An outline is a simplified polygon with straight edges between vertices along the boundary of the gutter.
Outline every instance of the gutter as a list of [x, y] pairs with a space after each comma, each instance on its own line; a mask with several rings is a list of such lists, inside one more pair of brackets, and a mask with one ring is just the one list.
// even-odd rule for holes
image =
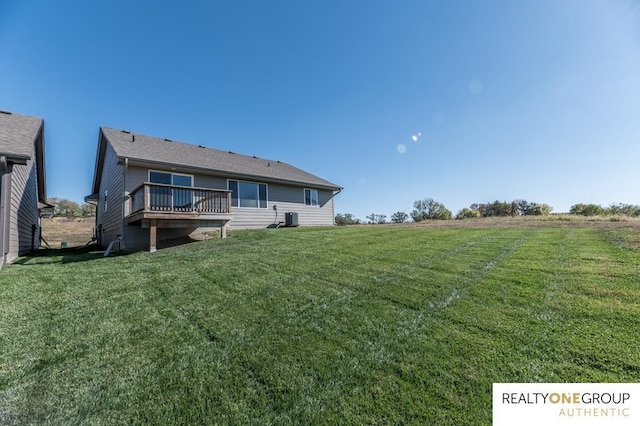
[[26, 165], [31, 158], [30, 156], [26, 156], [6, 154], [0, 154], [0, 161], [4, 171], [9, 163], [21, 165]]
[[6, 156], [2, 155], [0, 158], [0, 269], [6, 260], [5, 255], [8, 250], [9, 244], [8, 219], [8, 211], [10, 210], [11, 196], [11, 177], [9, 164]]
[[127, 186], [126, 183], [127, 175], [129, 164], [129, 158], [124, 158], [122, 185], [123, 185], [121, 194], [122, 194], [121, 202], [122, 206], [122, 212], [120, 228], [120, 234], [118, 235], [119, 249], [125, 249], [124, 239], [124, 235], [125, 227], [127, 212], [127, 205], [129, 197], [129, 194], [126, 190]]

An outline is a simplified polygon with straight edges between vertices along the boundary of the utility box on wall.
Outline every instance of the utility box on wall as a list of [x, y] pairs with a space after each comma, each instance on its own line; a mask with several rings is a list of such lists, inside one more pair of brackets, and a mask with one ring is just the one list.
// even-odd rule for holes
[[296, 212], [287, 212], [285, 215], [285, 223], [287, 227], [295, 227], [299, 226], [298, 219], [298, 213]]

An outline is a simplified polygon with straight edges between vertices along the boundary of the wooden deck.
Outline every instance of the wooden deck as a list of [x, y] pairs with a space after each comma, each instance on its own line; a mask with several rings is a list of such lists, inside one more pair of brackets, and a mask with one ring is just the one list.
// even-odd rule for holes
[[226, 229], [229, 222], [233, 217], [231, 210], [231, 191], [206, 188], [186, 187], [145, 182], [129, 193], [126, 216], [127, 224], [136, 225], [150, 229], [149, 251], [155, 251], [157, 228], [178, 228], [219, 227], [221, 231], [221, 238], [226, 237]]

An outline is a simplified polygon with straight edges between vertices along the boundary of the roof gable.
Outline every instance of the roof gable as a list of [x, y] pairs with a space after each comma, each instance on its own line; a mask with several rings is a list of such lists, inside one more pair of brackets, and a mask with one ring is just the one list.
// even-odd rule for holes
[[[28, 160], [34, 161], [37, 172], [37, 182], [38, 200], [42, 203], [46, 203], [46, 177], [44, 145], [44, 120], [40, 118], [12, 113], [5, 111], [0, 111], [0, 156], [6, 156], [10, 160], [19, 164], [23, 164]], [[35, 159], [31, 157], [35, 155]]]
[[290, 183], [334, 190], [340, 190], [339, 186], [286, 163], [255, 157], [179, 142], [107, 128], [101, 128], [100, 142], [104, 139], [112, 146], [118, 157], [169, 166], [180, 166], [193, 169], [198, 169], [206, 173], [225, 175], [230, 177], [249, 178]]
[[30, 159], [33, 154], [35, 142], [43, 125], [43, 120], [39, 118], [0, 111], [0, 155], [4, 155], [24, 159]]

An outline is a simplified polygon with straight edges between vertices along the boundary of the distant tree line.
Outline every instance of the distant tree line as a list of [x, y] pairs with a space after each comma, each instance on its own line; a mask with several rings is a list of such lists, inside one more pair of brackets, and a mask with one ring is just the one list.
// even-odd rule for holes
[[374, 224], [382, 224], [386, 223], [386, 215], [373, 213], [365, 217], [369, 220], [369, 223]]
[[81, 218], [91, 217], [95, 216], [95, 206], [87, 203], [82, 204], [66, 199], [62, 199], [57, 197], [47, 198], [47, 203], [55, 206], [54, 217]]
[[353, 214], [348, 214], [350, 213], [344, 214], [338, 213], [335, 217], [335, 221], [336, 225], [353, 225], [362, 224], [361, 220], [355, 218]]
[[608, 207], [602, 207], [601, 205], [593, 204], [581, 204], [576, 204], [571, 207], [569, 212], [570, 214], [586, 216], [603, 216], [614, 215], [634, 217], [640, 216], [640, 205], [636, 205], [617, 203], [612, 204]]
[[[502, 201], [495, 201], [491, 203], [474, 203], [468, 208], [464, 208], [455, 215], [443, 204], [431, 198], [414, 201], [413, 210], [409, 213], [399, 211], [393, 214], [390, 219], [391, 223], [421, 222], [427, 220], [441, 220], [474, 218], [504, 216], [537, 216], [548, 215], [553, 211], [552, 207], [546, 204], [530, 202], [520, 199], [510, 202]], [[335, 219], [335, 223], [339, 225], [362, 224], [360, 223], [379, 224], [387, 223], [385, 215], [373, 213], [365, 217], [368, 221], [364, 222], [357, 219], [351, 214], [338, 214]]]
[[550, 215], [553, 209], [550, 205], [525, 201], [527, 200], [518, 199], [510, 202], [496, 200], [492, 203], [480, 204], [482, 203], [474, 203], [467, 209], [463, 209], [456, 215], [456, 219], [463, 219], [469, 217], [494, 217], [537, 216]]
[[[399, 211], [393, 214], [390, 219], [390, 223], [420, 222], [426, 220], [439, 220], [495, 217], [538, 216], [546, 216], [552, 214], [553, 208], [548, 204], [533, 202], [521, 199], [517, 199], [510, 202], [497, 200], [489, 203], [473, 203], [467, 208], [461, 209], [455, 216], [441, 203], [430, 198], [414, 201], [413, 210], [409, 213]], [[581, 203], [573, 205], [570, 209], [569, 214], [587, 216], [605, 216], [610, 215], [636, 217], [640, 217], [640, 205], [617, 203], [612, 204], [607, 208], [596, 204], [585, 204]], [[339, 225], [347, 225], [367, 223], [372, 224], [382, 224], [387, 223], [387, 216], [380, 214], [372, 213], [366, 217], [366, 222], [357, 219], [351, 214], [337, 214], [334, 222]]]

